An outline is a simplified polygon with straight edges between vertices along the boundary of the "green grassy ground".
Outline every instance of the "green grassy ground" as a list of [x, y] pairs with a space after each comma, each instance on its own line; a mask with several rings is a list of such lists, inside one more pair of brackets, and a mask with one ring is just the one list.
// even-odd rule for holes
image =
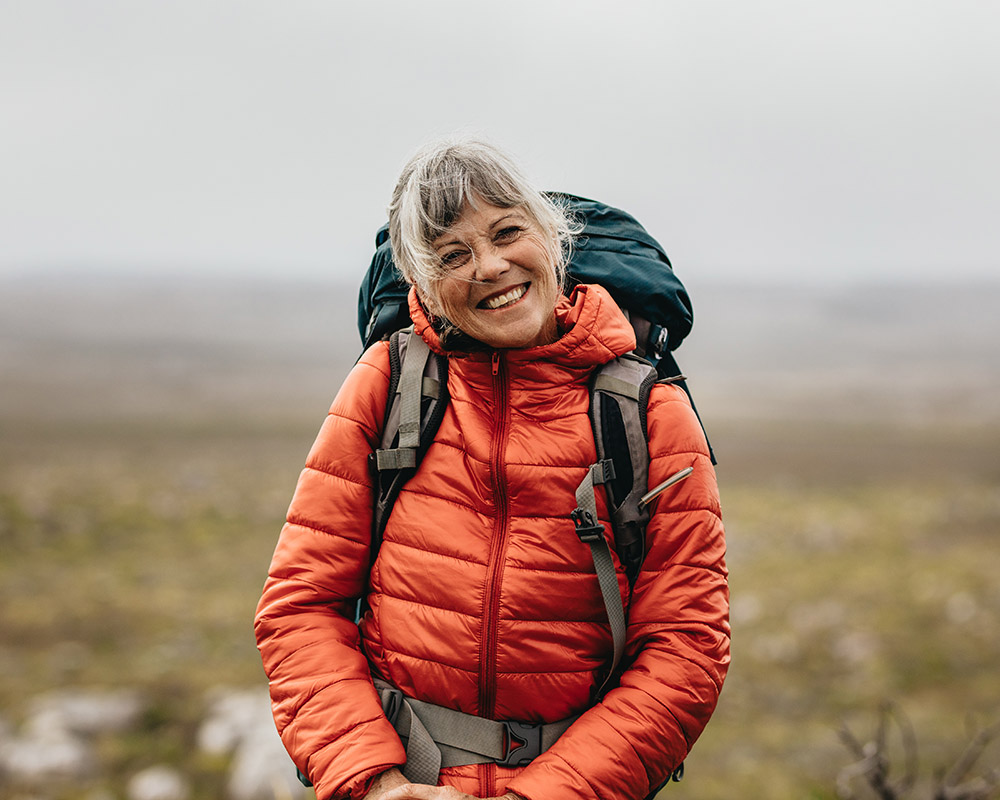
[[[995, 578], [1000, 554], [1000, 433], [993, 431], [776, 425], [770, 428], [732, 423], [713, 429], [724, 496], [733, 607], [733, 666], [717, 714], [690, 758], [685, 781], [664, 791], [664, 798], [832, 798], [836, 772], [851, 760], [835, 735], [842, 719], [865, 733], [881, 701], [894, 700], [915, 724], [926, 774], [958, 756], [969, 716], [984, 724], [1000, 719], [1000, 582]], [[131, 427], [32, 421], [6, 426], [0, 439], [0, 708], [15, 722], [33, 695], [60, 686], [138, 686], [155, 700], [141, 732], [106, 746], [122, 772], [167, 759], [198, 774], [199, 797], [218, 791], [220, 765], [192, 760], [194, 732], [204, 692], [214, 685], [253, 686], [263, 681], [251, 634], [252, 614], [283, 513], [318, 419], [303, 423], [161, 424], [135, 422]]]

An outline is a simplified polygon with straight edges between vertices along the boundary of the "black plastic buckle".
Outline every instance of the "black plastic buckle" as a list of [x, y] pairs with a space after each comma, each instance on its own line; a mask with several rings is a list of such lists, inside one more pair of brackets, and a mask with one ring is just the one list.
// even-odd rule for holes
[[509, 767], [518, 767], [527, 765], [542, 752], [541, 739], [542, 726], [538, 724], [533, 724], [510, 721], [502, 721], [505, 727], [506, 745], [506, 753], [503, 759], [495, 760], [498, 765]]
[[603, 525], [598, 522], [589, 512], [580, 508], [576, 508], [570, 515], [574, 522], [577, 534], [582, 542], [588, 543], [596, 541], [603, 537], [604, 533]]

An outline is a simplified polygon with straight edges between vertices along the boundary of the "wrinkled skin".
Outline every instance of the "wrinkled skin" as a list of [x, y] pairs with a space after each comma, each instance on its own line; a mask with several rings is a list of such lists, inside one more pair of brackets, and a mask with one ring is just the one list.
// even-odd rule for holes
[[[364, 800], [479, 800], [473, 796], [448, 786], [433, 786], [409, 783], [398, 769], [393, 768], [380, 775], [375, 781], [371, 789], [366, 795]], [[508, 793], [498, 798], [488, 798], [484, 800], [525, 800], [515, 793]]]

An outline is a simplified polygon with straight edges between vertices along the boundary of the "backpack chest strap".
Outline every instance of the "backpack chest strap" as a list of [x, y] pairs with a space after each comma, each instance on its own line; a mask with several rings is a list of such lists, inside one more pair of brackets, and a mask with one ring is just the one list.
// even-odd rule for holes
[[376, 678], [374, 684], [380, 696], [384, 712], [406, 745], [407, 761], [402, 771], [405, 777], [413, 783], [436, 785], [440, 768], [492, 762], [502, 766], [514, 767], [524, 766], [550, 747], [578, 717], [547, 724], [535, 724], [487, 719], [409, 697], [388, 683]]

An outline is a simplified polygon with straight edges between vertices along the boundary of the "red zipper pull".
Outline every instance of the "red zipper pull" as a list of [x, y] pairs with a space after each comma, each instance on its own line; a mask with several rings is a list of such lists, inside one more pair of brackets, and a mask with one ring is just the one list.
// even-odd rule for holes
[[499, 368], [500, 355], [499, 351], [494, 351], [492, 355], [492, 373], [494, 377], [498, 374]]

